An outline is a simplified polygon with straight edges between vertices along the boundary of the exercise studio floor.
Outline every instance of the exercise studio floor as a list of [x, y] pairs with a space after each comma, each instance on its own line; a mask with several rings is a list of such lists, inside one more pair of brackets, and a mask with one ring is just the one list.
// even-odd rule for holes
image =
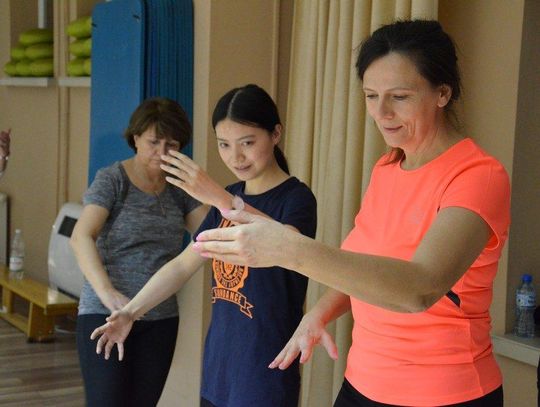
[[[74, 333], [57, 333], [55, 342], [49, 343], [27, 343], [25, 334], [0, 318], [0, 406], [43, 406], [68, 407], [84, 406], [84, 393], [78, 361]], [[74, 328], [73, 322], [67, 321], [60, 321], [60, 325], [69, 331]]]

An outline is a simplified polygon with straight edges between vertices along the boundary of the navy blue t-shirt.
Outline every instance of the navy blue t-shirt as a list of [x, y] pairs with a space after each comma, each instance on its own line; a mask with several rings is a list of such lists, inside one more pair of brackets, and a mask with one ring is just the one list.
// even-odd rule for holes
[[[287, 370], [269, 369], [268, 365], [288, 342], [302, 318], [308, 279], [300, 274], [280, 267], [254, 268], [229, 264], [214, 260], [212, 264], [212, 318], [206, 339], [204, 357], [201, 396], [219, 407], [297, 407], [300, 379], [298, 359]], [[303, 234], [311, 237], [315, 237], [317, 212], [315, 197], [307, 186], [292, 176], [277, 187], [258, 195], [244, 195], [245, 182], [240, 182], [227, 187], [228, 192], [241, 197], [248, 204], [283, 224], [294, 226]], [[229, 226], [230, 222], [222, 218], [218, 210], [213, 207], [195, 235], [207, 229]]]

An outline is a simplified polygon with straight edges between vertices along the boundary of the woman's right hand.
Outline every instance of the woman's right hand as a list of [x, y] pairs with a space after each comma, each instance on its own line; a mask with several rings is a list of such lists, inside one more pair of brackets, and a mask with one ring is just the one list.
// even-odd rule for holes
[[232, 198], [229, 193], [209, 176], [203, 169], [187, 156], [179, 152], [170, 150], [167, 155], [162, 155], [161, 158], [166, 164], [161, 164], [161, 169], [171, 175], [166, 177], [166, 181], [182, 189], [191, 196], [201, 202], [219, 208], [230, 208]]
[[132, 327], [134, 321], [132, 316], [128, 311], [122, 310], [115, 311], [106, 319], [107, 323], [95, 329], [92, 333], [90, 337], [93, 340], [99, 337], [96, 347], [97, 354], [101, 354], [102, 350], [105, 349], [105, 359], [108, 360], [112, 349], [116, 343], [118, 350], [118, 357], [119, 361], [123, 361], [124, 351], [124, 342], [128, 335]]
[[338, 356], [338, 351], [334, 341], [330, 334], [326, 331], [324, 321], [312, 313], [308, 312], [302, 319], [299, 325], [291, 338], [283, 349], [271, 363], [268, 367], [272, 369], [277, 367], [281, 370], [287, 369], [300, 353], [300, 363], [304, 363], [308, 361], [312, 354], [314, 347], [318, 344], [323, 345], [331, 359], [337, 360]]
[[130, 299], [114, 288], [111, 288], [101, 291], [98, 295], [103, 304], [113, 313], [114, 311], [121, 310], [130, 300]]

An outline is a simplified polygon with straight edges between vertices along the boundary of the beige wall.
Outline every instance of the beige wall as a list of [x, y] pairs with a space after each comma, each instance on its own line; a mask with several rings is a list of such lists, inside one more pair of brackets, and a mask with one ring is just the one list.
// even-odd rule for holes
[[[513, 241], [531, 240], [538, 247], [537, 228], [527, 230], [528, 235], [523, 236], [522, 230], [514, 231], [518, 223], [538, 225], [538, 191], [530, 188], [539, 178], [538, 160], [530, 158], [532, 151], [538, 151], [538, 138], [534, 135], [540, 131], [539, 116], [530, 113], [538, 108], [538, 69], [540, 62], [538, 51], [538, 31], [535, 24], [540, 17], [538, 3], [534, 0], [477, 0], [469, 1], [439, 0], [439, 20], [456, 41], [462, 70], [464, 90], [461, 117], [465, 132], [477, 140], [484, 148], [502, 161], [512, 179], [512, 208], [513, 224], [495, 283], [492, 309], [493, 331], [497, 334], [508, 332], [513, 326], [514, 294], [521, 272], [532, 272], [531, 267], [524, 269], [513, 265], [528, 255], [530, 249]], [[536, 368], [501, 356], [496, 356], [503, 372], [505, 404], [514, 407], [536, 406]], [[529, 32], [527, 41], [522, 44], [522, 32]], [[536, 272], [539, 279], [538, 264], [536, 260]], [[524, 21], [524, 9], [527, 4], [527, 11]], [[525, 182], [522, 174], [529, 174]], [[537, 253], [531, 257], [538, 259]], [[528, 53], [525, 59], [522, 53]], [[531, 193], [534, 197], [531, 205]]]
[[[533, 31], [532, 23], [522, 20], [526, 6], [529, 20], [538, 21], [538, 7], [530, 8], [536, 0], [439, 0], [440, 21], [458, 43], [464, 82], [464, 107], [461, 117], [466, 132], [502, 161], [511, 175], [528, 173], [539, 174], [538, 167], [530, 168], [530, 150], [537, 151], [538, 115], [527, 114], [529, 109], [534, 108], [535, 94], [520, 77], [533, 74], [539, 65], [537, 46], [522, 47], [522, 29]], [[11, 201], [11, 230], [19, 226], [25, 235], [27, 244], [27, 273], [40, 280], [47, 281], [47, 250], [50, 227], [63, 200], [78, 201], [86, 187], [88, 156], [90, 89], [86, 88], [28, 88], [0, 86], [0, 128], [13, 127], [12, 155], [8, 170], [0, 182], [0, 190], [9, 194]], [[293, 0], [195, 0], [195, 89], [194, 102], [195, 158], [224, 184], [232, 181], [232, 176], [225, 170], [217, 153], [209, 120], [213, 106], [219, 96], [231, 87], [257, 81], [277, 97], [281, 113], [285, 115], [290, 29]], [[207, 295], [209, 273], [198, 273], [180, 295], [182, 318], [175, 361], [161, 405], [196, 405], [200, 376], [200, 358], [210, 305]], [[533, 367], [498, 356], [504, 375], [506, 405], [517, 407], [535, 405], [535, 371]], [[2, 0], [0, 4], [0, 66], [7, 61], [10, 46], [19, 32], [36, 24], [35, 0], [17, 0], [18, 9], [10, 8], [10, 1]], [[510, 326], [511, 316], [506, 307], [513, 301], [512, 285], [519, 271], [512, 270], [512, 259], [524, 258], [512, 245], [513, 235], [508, 246], [513, 250], [503, 258], [496, 282], [492, 312], [495, 332], [502, 333]], [[89, 12], [96, 1], [55, 0], [54, 16], [66, 21]], [[526, 64], [520, 64], [520, 52], [529, 52]], [[528, 216], [534, 217], [537, 206], [526, 208]], [[55, 34], [59, 43], [63, 42], [61, 30], [56, 29]]]

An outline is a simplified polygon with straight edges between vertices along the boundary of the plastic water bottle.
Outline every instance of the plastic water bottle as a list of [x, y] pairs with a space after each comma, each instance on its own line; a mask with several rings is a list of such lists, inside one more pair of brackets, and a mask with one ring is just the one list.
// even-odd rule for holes
[[16, 229], [14, 237], [12, 241], [10, 254], [9, 269], [10, 273], [10, 277], [17, 279], [22, 279], [24, 272], [24, 266], [25, 246], [21, 231], [20, 229]]
[[521, 337], [525, 337], [530, 338], [534, 337], [535, 331], [534, 313], [536, 305], [536, 296], [534, 288], [532, 285], [532, 276], [528, 274], [523, 274], [521, 287], [516, 291], [516, 312], [515, 335]]

